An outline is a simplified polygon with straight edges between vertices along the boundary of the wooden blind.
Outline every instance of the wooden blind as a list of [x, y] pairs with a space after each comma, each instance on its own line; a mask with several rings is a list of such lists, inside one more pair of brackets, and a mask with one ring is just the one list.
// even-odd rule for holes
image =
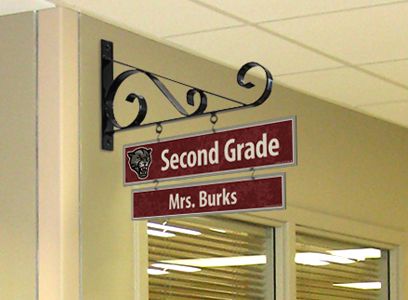
[[[330, 264], [323, 266], [313, 266], [297, 263], [297, 300], [304, 300], [388, 300], [388, 277], [387, 279], [388, 256], [386, 251], [381, 251], [381, 258], [368, 258], [363, 261], [355, 260], [355, 263], [343, 264], [330, 262]], [[297, 253], [315, 253], [330, 254], [330, 251], [336, 250], [369, 248], [364, 246], [346, 243], [307, 235], [298, 235], [297, 240]], [[335, 284], [356, 283], [361, 283], [364, 282], [381, 282], [381, 289], [371, 289], [367, 290], [335, 286]]]
[[[176, 236], [172, 237], [163, 237], [149, 236], [148, 242], [149, 246], [149, 267], [158, 262], [165, 262], [170, 260], [225, 257], [252, 256], [266, 255], [268, 246], [271, 239], [269, 232], [265, 227], [250, 224], [221, 217], [192, 217], [188, 218], [170, 219], [164, 224], [197, 231], [201, 235], [189, 235], [175, 232]], [[270, 290], [266, 285], [272, 285], [271, 281], [267, 283], [266, 264], [256, 264], [258, 265], [210, 267], [201, 267], [201, 271], [190, 273], [168, 270], [169, 274], [161, 275], [149, 275], [149, 299], [176, 299], [180, 300], [187, 299], [208, 299], [217, 300], [232, 299], [236, 300], [269, 299], [265, 295], [265, 291]], [[162, 224], [165, 220], [155, 220], [150, 223]]]

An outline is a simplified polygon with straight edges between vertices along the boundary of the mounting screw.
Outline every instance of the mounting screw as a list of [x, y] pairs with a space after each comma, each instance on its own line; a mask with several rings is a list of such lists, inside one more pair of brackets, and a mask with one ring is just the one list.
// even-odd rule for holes
[[111, 42], [106, 41], [102, 40], [102, 57], [105, 59], [110, 60], [112, 59], [113, 45]]

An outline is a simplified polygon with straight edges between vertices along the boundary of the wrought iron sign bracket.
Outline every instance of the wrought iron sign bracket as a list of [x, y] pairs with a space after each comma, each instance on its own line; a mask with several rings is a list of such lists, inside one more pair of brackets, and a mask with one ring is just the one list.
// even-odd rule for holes
[[[117, 132], [147, 126], [167, 123], [198, 116], [209, 115], [213, 118], [217, 113], [245, 108], [258, 106], [265, 102], [272, 92], [273, 78], [271, 73], [261, 65], [255, 62], [251, 62], [247, 63], [241, 67], [237, 74], [237, 82], [242, 88], [250, 89], [256, 86], [251, 82], [246, 82], [245, 77], [248, 71], [253, 68], [258, 67], [262, 68], [265, 73], [265, 87], [261, 96], [256, 100], [249, 104], [213, 93], [145, 70], [114, 60], [114, 46], [111, 41], [101, 40], [101, 103], [102, 110], [101, 114], [102, 122], [102, 149], [112, 151], [114, 146], [114, 134]], [[115, 117], [114, 110], [114, 102], [116, 94], [120, 86], [126, 79], [135, 74], [140, 74], [149, 78], [176, 110], [180, 115], [180, 117], [148, 123], [143, 123], [148, 111], [148, 107], [146, 99], [142, 95], [135, 93], [130, 93], [126, 98], [127, 102], [133, 103], [137, 100], [139, 108], [136, 116], [132, 122], [125, 126], [120, 125]], [[188, 113], [185, 109], [163, 83], [160, 79], [163, 79], [184, 86], [188, 89], [186, 95], [187, 104], [195, 108], [194, 112]], [[235, 104], [237, 106], [216, 110], [207, 111], [208, 100], [207, 95], [211, 95]], [[116, 63], [130, 68], [114, 78], [114, 64]], [[197, 94], [199, 97], [199, 101], [194, 101]]]

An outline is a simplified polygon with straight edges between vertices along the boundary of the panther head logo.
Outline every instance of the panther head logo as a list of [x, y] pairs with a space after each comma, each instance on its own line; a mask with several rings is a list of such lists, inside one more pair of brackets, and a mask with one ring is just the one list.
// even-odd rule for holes
[[132, 171], [134, 171], [139, 179], [144, 179], [148, 177], [150, 164], [151, 166], [152, 159], [151, 155], [152, 149], [145, 148], [141, 147], [142, 148], [138, 148], [131, 152], [128, 152], [127, 155], [129, 159], [129, 165]]

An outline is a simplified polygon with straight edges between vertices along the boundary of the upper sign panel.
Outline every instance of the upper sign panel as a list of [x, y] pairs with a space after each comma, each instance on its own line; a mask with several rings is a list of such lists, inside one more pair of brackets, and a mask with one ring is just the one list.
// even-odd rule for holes
[[223, 172], [240, 171], [265, 167], [274, 167], [292, 165], [296, 164], [296, 150], [295, 117], [285, 119], [225, 130], [214, 133], [185, 137], [153, 143], [128, 145], [124, 147], [124, 184], [128, 185], [158, 180], [171, 179], [189, 176], [196, 176], [208, 173], [213, 174]]

